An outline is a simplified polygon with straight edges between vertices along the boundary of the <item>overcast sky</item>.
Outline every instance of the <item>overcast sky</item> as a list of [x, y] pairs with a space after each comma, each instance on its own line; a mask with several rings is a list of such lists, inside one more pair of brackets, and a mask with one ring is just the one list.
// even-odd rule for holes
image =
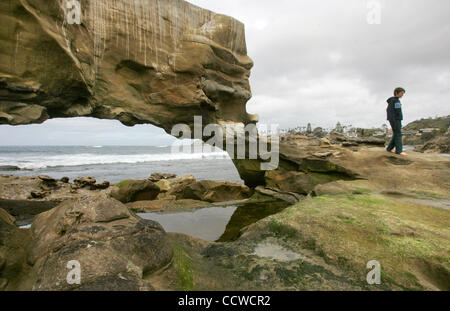
[[[386, 99], [391, 96], [394, 88], [400, 85], [408, 90], [403, 102], [405, 123], [421, 118], [450, 115], [450, 0], [379, 0], [381, 7], [381, 24], [368, 24], [368, 14], [374, 12], [367, 8], [367, 0], [191, 0], [189, 2], [210, 10], [232, 16], [245, 23], [248, 53], [255, 63], [252, 73], [251, 82], [253, 97], [247, 107], [248, 112], [259, 114], [261, 123], [277, 123], [282, 128], [296, 127], [311, 122], [313, 126], [332, 127], [338, 122], [359, 127], [378, 127], [385, 123]], [[18, 127], [0, 126], [0, 145], [31, 144], [52, 145], [65, 144], [88, 145], [167, 145], [173, 140], [161, 130], [149, 125], [128, 128], [115, 121], [79, 118], [70, 120], [49, 120], [44, 125], [22, 126]]]

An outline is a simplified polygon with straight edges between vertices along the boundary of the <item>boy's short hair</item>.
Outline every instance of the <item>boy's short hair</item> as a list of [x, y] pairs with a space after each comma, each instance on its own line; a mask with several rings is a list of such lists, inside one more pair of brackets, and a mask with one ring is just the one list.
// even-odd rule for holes
[[401, 93], [402, 92], [406, 93], [405, 89], [400, 87], [399, 87], [395, 89], [394, 92], [394, 96], [395, 96]]

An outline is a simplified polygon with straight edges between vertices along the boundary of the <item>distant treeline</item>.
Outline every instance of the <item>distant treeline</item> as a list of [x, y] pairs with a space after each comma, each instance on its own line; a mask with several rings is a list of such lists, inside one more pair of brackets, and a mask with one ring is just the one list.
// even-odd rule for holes
[[424, 119], [418, 120], [408, 124], [404, 129], [408, 131], [412, 131], [416, 130], [417, 131], [422, 129], [431, 128], [439, 128], [441, 133], [446, 133], [450, 126], [450, 114], [449, 116], [433, 118]]

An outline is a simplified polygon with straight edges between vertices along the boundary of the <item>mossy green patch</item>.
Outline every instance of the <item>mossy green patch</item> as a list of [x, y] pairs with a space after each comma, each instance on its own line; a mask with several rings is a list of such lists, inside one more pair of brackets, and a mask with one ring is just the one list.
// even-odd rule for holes
[[120, 182], [115, 185], [120, 188], [124, 187], [128, 185], [133, 181], [131, 180], [124, 180]]
[[283, 238], [292, 238], [296, 236], [297, 232], [295, 229], [288, 225], [286, 225], [282, 223], [275, 220], [272, 220], [269, 225], [269, 229], [271, 233], [278, 237]]
[[192, 258], [189, 255], [178, 243], [174, 242], [172, 244], [174, 254], [173, 257], [173, 263], [177, 273], [177, 280], [178, 290], [183, 291], [192, 291], [195, 289], [194, 284], [194, 279], [193, 275], [194, 271], [194, 267]]

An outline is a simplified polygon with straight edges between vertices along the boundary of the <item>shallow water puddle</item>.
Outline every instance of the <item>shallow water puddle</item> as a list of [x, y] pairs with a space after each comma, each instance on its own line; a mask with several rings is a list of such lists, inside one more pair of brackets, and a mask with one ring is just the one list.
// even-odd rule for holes
[[241, 229], [256, 222], [261, 219], [279, 212], [286, 208], [290, 204], [283, 202], [272, 202], [268, 203], [249, 203], [238, 206], [220, 207], [212, 207], [194, 210], [176, 212], [140, 213], [137, 215], [144, 219], [154, 220], [162, 225], [166, 232], [180, 233], [205, 240], [210, 241], [226, 242], [235, 240], [239, 237]]
[[267, 258], [282, 262], [289, 262], [294, 261], [305, 258], [305, 256], [291, 251], [286, 249], [279, 245], [270, 243], [262, 243], [257, 245], [254, 251], [254, 254], [260, 257]]
[[170, 232], [186, 234], [191, 236], [209, 241], [214, 241], [220, 238], [225, 230], [226, 226], [233, 214], [236, 210], [238, 206], [232, 206], [230, 207], [214, 207], [201, 209], [193, 211], [187, 211], [172, 213], [141, 213], [137, 215], [142, 218], [156, 221], [162, 225], [166, 232]]

